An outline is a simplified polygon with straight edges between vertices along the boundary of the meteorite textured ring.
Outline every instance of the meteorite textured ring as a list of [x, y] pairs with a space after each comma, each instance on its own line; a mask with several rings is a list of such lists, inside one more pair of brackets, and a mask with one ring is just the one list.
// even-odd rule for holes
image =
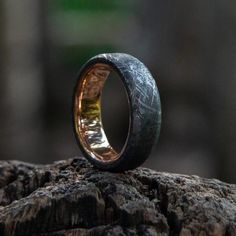
[[[159, 135], [161, 123], [161, 107], [159, 94], [156, 83], [151, 74], [144, 64], [134, 57], [130, 55], [121, 53], [112, 53], [110, 54], [100, 54], [90, 59], [82, 68], [78, 76], [73, 98], [73, 123], [75, 136], [82, 152], [87, 159], [95, 166], [100, 169], [117, 172], [136, 168], [144, 162], [150, 154], [151, 150]], [[121, 151], [117, 151], [111, 146], [107, 138], [102, 124], [101, 107], [101, 96], [105, 81], [109, 78], [109, 74], [113, 71], [117, 72], [123, 83], [126, 91], [129, 107], [129, 126], [126, 141]]]

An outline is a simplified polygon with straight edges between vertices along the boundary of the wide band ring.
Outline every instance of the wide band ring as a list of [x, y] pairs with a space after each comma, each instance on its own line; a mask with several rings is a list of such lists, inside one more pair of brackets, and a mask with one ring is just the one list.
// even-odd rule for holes
[[[73, 121], [75, 136], [82, 152], [87, 159], [95, 166], [103, 170], [107, 170], [117, 172], [135, 168], [142, 164], [148, 157], [155, 142], [159, 136], [161, 124], [161, 107], [159, 93], [154, 79], [149, 71], [144, 64], [134, 57], [127, 54], [117, 53], [101, 54], [90, 59], [82, 68], [78, 76], [73, 98]], [[101, 96], [104, 84], [112, 71], [116, 71], [123, 83], [126, 90], [130, 114], [128, 134], [124, 145], [121, 151], [117, 152], [110, 144], [107, 138], [102, 124], [101, 109]]]

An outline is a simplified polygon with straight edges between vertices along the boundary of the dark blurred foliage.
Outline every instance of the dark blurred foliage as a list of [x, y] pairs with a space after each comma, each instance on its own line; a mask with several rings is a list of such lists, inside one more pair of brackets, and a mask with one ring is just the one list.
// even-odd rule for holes
[[[0, 106], [1, 110], [0, 149], [0, 159], [15, 159], [39, 163], [48, 163], [56, 160], [68, 158], [80, 154], [73, 135], [71, 116], [72, 93], [78, 71], [82, 64], [92, 56], [106, 52], [124, 52], [134, 55], [146, 64], [156, 79], [161, 94], [163, 114], [163, 123], [160, 139], [149, 159], [144, 165], [158, 170], [200, 175], [208, 177], [213, 177], [232, 182], [236, 181], [235, 167], [236, 139], [236, 25], [236, 1], [216, 1], [198, 0], [165, 1], [155, 0], [144, 1], [126, 0], [101, 1], [83, 0], [52, 0], [48, 1], [34, 0], [2, 0], [0, 4], [0, 85], [1, 95]], [[125, 138], [128, 118], [127, 106], [123, 89], [118, 79], [113, 78], [108, 81], [103, 95], [104, 121], [107, 133], [115, 145], [119, 146]]]

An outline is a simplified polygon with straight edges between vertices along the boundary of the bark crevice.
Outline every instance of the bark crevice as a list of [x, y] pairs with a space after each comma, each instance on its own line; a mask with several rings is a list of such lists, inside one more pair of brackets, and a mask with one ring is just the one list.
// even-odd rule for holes
[[0, 161], [0, 235], [17, 235], [21, 236], [34, 235], [89, 235], [180, 235], [236, 235], [236, 186], [213, 179], [206, 179], [195, 176], [161, 173], [145, 168], [141, 168], [123, 173], [116, 173], [102, 172], [94, 168], [82, 157], [57, 162], [50, 165], [34, 165], [15, 161], [9, 162]]

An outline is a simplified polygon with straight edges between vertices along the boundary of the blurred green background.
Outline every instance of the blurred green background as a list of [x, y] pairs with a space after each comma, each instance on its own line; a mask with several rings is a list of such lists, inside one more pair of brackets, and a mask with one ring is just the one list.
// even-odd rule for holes
[[[179, 1], [141, 0], [101, 0], [97, 1], [87, 0], [33, 0], [1, 0], [0, 5], [0, 95], [1, 122], [0, 137], [0, 159], [15, 159], [37, 163], [49, 163], [53, 161], [81, 155], [74, 138], [71, 119], [72, 93], [78, 71], [83, 63], [96, 54], [110, 52], [123, 52], [131, 54], [144, 62], [151, 71], [157, 82], [161, 95], [163, 114], [163, 124], [160, 138], [145, 166], [161, 171], [176, 172], [218, 178], [230, 182], [236, 182], [235, 166], [236, 138], [236, 8], [236, 1], [183, 0]], [[121, 86], [116, 80], [111, 79], [107, 84], [104, 96], [104, 119], [108, 134], [116, 145], [120, 145], [126, 134], [127, 122], [127, 109]]]

